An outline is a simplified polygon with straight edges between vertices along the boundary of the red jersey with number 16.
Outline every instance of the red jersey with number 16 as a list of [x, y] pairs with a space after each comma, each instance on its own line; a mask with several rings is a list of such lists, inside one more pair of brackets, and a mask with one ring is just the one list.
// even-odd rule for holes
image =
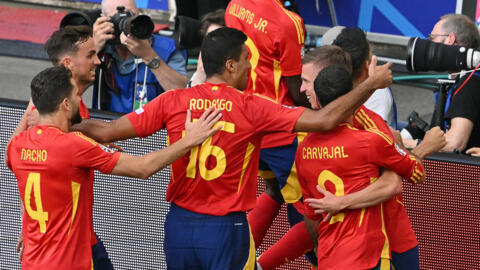
[[219, 216], [234, 212], [243, 212], [252, 209], [255, 205], [260, 142], [264, 135], [275, 132], [291, 132], [294, 128], [296, 121], [305, 109], [285, 107], [258, 96], [243, 93], [225, 84], [212, 84], [207, 82], [191, 88], [168, 91], [159, 96], [140, 109], [127, 115], [137, 134], [141, 137], [148, 136], [163, 128], [167, 129], [169, 143], [173, 143], [179, 140], [183, 134], [187, 108], [192, 111], [192, 117], [197, 118], [209, 107], [221, 109], [222, 117], [217, 125], [222, 125], [222, 129], [199, 146], [192, 148], [189, 153], [176, 161], [171, 166], [171, 179], [167, 190], [166, 199], [188, 210], [199, 213]]
[[[380, 168], [386, 168], [393, 171], [406, 178], [411, 177], [421, 165], [413, 158], [400, 149], [396, 148], [392, 139], [376, 129], [359, 130], [348, 124], [342, 124], [329, 133], [310, 133], [298, 147], [296, 159], [299, 180], [304, 198], [320, 198], [324, 196], [316, 190], [317, 184], [338, 196], [355, 192], [365, 188], [378, 177]], [[319, 269], [369, 269], [374, 267], [378, 262], [380, 258], [390, 258], [389, 249], [389, 244], [383, 220], [382, 205], [355, 210], [347, 210], [337, 214], [328, 222], [320, 222], [318, 229], [318, 263]], [[305, 204], [305, 213], [309, 218], [317, 220], [322, 218], [309, 206]]]
[[7, 150], [7, 165], [14, 173], [17, 180], [20, 196], [25, 209], [22, 228], [24, 243], [24, 250], [21, 269], [91, 269], [92, 265], [91, 248], [91, 204], [90, 173], [93, 168], [105, 173], [110, 173], [117, 161], [120, 154], [112, 151], [80, 133], [65, 133], [53, 126], [37, 126], [23, 132], [12, 139]]
[[[289, 93], [285, 77], [301, 75], [302, 69], [302, 52], [304, 44], [305, 34], [304, 23], [300, 16], [286, 9], [281, 1], [275, 0], [265, 0], [261, 1], [249, 0], [231, 0], [225, 14], [225, 22], [227, 26], [243, 31], [248, 37], [246, 44], [250, 53], [251, 72], [246, 93], [257, 93], [267, 97], [280, 104], [287, 105], [294, 105]], [[295, 136], [291, 134], [284, 133], [266, 136], [262, 142], [262, 148], [268, 148], [291, 144]]]

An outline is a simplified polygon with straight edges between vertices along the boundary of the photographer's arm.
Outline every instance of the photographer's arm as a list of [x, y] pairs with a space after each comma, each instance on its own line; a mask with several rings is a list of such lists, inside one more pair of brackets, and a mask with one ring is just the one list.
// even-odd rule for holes
[[[187, 77], [179, 73], [173, 69], [166, 63], [160, 58], [160, 65], [156, 68], [151, 70], [164, 90], [167, 91], [173, 89], [181, 89], [185, 88], [188, 82]], [[149, 39], [141, 40], [131, 36], [126, 36], [122, 33], [120, 37], [121, 41], [128, 49], [131, 53], [138, 57], [142, 58], [145, 63], [149, 63], [153, 59], [158, 56], [151, 46]]]
[[456, 150], [462, 152], [466, 147], [472, 131], [473, 129], [473, 123], [469, 119], [461, 117], [456, 117], [451, 119], [451, 128], [445, 133], [446, 141], [446, 145], [442, 149], [442, 151], [449, 152], [453, 152]]

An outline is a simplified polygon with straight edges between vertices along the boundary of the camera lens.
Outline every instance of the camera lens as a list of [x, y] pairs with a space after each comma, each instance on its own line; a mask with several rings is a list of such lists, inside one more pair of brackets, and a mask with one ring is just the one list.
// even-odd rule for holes
[[119, 27], [120, 31], [126, 34], [130, 34], [135, 37], [141, 39], [147, 39], [151, 36], [154, 29], [154, 25], [152, 21], [149, 16], [145, 15], [138, 15], [136, 16], [128, 17], [124, 17], [119, 21]]

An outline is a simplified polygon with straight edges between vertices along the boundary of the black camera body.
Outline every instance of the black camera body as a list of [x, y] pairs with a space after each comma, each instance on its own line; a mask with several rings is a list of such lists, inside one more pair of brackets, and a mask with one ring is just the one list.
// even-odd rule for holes
[[[134, 15], [130, 12], [126, 12], [124, 6], [117, 6], [117, 13], [110, 17], [111, 21], [114, 26], [114, 31], [115, 39], [107, 41], [109, 43], [115, 45], [120, 43], [120, 35], [123, 31], [127, 36], [129, 34], [139, 39], [146, 39], [150, 38], [154, 29], [154, 24], [150, 17], [146, 15]], [[87, 25], [93, 27], [94, 22], [101, 16], [101, 10], [97, 9], [84, 12], [72, 12], [67, 14], [60, 22], [60, 28], [70, 25]]]

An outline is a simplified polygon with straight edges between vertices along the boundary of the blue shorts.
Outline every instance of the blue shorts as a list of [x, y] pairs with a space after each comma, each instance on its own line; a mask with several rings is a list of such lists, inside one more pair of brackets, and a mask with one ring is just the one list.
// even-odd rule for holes
[[392, 263], [394, 267], [395, 270], [413, 270], [420, 269], [419, 264], [419, 251], [418, 246], [415, 247], [405, 252], [401, 253], [397, 253], [392, 251]]
[[166, 217], [165, 226], [165, 232], [164, 251], [166, 256], [167, 268], [172, 270], [183, 269], [255, 269], [255, 247], [253, 239], [245, 213], [235, 212], [225, 216], [214, 216], [195, 213], [180, 207], [172, 203], [170, 209]]
[[259, 172], [259, 176], [265, 179], [269, 179], [276, 178], [278, 182], [280, 189], [286, 203], [296, 203], [301, 197], [301, 188], [298, 182], [296, 167], [294, 163], [299, 139], [295, 138], [291, 145], [261, 149], [260, 153]]
[[109, 258], [103, 243], [96, 233], [95, 235], [97, 239], [97, 244], [92, 246], [92, 259], [94, 267], [94, 270], [112, 270], [114, 269], [112, 264]]

